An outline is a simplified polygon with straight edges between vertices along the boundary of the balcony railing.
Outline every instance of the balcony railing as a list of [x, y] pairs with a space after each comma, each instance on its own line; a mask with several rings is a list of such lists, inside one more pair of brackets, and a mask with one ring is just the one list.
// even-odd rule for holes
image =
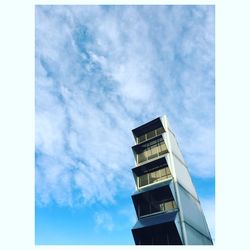
[[159, 156], [167, 153], [168, 152], [167, 147], [164, 141], [163, 140], [158, 143], [149, 147], [148, 147], [142, 152], [137, 155], [137, 163], [140, 163], [154, 158], [159, 157]]
[[139, 143], [143, 142], [159, 135], [160, 135], [165, 132], [164, 128], [162, 127], [159, 128], [151, 131], [136, 138], [136, 142]]
[[158, 182], [168, 179], [172, 177], [170, 170], [168, 167], [163, 167], [165, 168], [161, 168], [155, 171], [150, 172], [145, 174], [138, 177], [136, 178], [138, 179], [137, 182], [139, 188], [152, 184]]
[[140, 218], [153, 215], [160, 213], [167, 212], [171, 212], [177, 209], [176, 202], [173, 200], [169, 201], [166, 201], [161, 203], [145, 204], [143, 206], [141, 203], [138, 207], [138, 214]]

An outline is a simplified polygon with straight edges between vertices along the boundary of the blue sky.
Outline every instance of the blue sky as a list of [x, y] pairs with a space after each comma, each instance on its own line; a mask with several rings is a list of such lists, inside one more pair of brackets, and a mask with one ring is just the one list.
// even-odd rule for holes
[[164, 114], [167, 115], [187, 163], [204, 210], [211, 232], [214, 238], [214, 185], [215, 181], [214, 144], [214, 109], [215, 105], [214, 52], [214, 6], [192, 6], [36, 6], [36, 219], [36, 244], [134, 244], [130, 230], [136, 220], [134, 209], [130, 197], [135, 188], [131, 170], [134, 163], [131, 147], [134, 143], [131, 130], [139, 125]]

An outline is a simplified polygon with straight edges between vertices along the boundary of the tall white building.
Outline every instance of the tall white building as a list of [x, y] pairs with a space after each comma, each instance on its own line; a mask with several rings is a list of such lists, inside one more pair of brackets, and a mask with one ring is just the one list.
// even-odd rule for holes
[[135, 166], [132, 170], [136, 184], [137, 190], [132, 196], [133, 203], [135, 208], [138, 220], [132, 230], [134, 240], [136, 245], [211, 245], [213, 244], [209, 230], [199, 200], [183, 157], [174, 134], [170, 127], [166, 115], [155, 119], [132, 130], [136, 143], [132, 148], [135, 158]]

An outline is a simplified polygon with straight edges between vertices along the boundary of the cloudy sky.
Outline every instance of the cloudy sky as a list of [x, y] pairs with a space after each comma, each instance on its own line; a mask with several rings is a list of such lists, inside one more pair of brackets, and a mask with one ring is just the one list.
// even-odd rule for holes
[[131, 231], [136, 219], [132, 201], [130, 197], [135, 188], [131, 169], [135, 165], [131, 148], [134, 143], [131, 129], [164, 114], [168, 116], [172, 129], [175, 133], [199, 196], [213, 237], [214, 238], [214, 105], [215, 98], [214, 59], [214, 6], [36, 6], [36, 184], [36, 244], [134, 244]]

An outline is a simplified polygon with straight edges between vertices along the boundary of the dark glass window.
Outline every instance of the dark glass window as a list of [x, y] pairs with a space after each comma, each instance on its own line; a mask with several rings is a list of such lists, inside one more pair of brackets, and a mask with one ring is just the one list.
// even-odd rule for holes
[[139, 215], [142, 216], [149, 214], [150, 214], [150, 203], [145, 200], [141, 200], [140, 204], [138, 205], [139, 207]]
[[140, 143], [146, 140], [146, 135], [144, 135], [146, 134], [142, 135], [139, 137], [138, 138], [138, 143]]
[[147, 133], [147, 139], [150, 139], [156, 136], [156, 131], [154, 130]]
[[151, 196], [152, 197], [148, 197], [145, 199], [140, 200], [139, 204], [138, 205], [138, 213], [139, 217], [145, 216], [148, 215], [155, 213], [164, 212], [168, 212], [172, 211], [177, 207], [175, 202], [172, 198], [171, 200], [162, 197], [157, 199], [157, 197]]
[[159, 128], [151, 131], [150, 131], [144, 134], [139, 136], [138, 138], [137, 136], [137, 142], [140, 143], [146, 140], [148, 140], [152, 138], [165, 132], [164, 128], [162, 127]]

